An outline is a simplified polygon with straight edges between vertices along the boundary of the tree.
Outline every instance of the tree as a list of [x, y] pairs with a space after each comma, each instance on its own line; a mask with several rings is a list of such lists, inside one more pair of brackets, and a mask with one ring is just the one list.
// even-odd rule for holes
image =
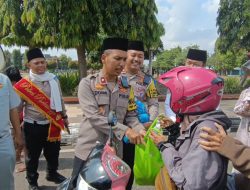
[[54, 60], [48, 60], [47, 63], [47, 68], [51, 70], [53, 70], [57, 69], [57, 64], [58, 66], [57, 60], [53, 59]]
[[0, 29], [1, 27], [0, 34], [0, 42], [4, 44], [9, 46], [14, 45], [32, 47], [36, 46], [40, 46], [43, 44], [38, 44], [33, 40], [32, 39], [32, 35], [35, 29], [36, 28], [29, 28], [23, 23], [21, 18], [23, 13], [24, 4], [23, 0], [19, 1], [13, 0], [0, 0]]
[[192, 45], [194, 46], [189, 46], [183, 49], [180, 47], [173, 48], [169, 50], [166, 50], [158, 54], [154, 63], [153, 61], [153, 69], [159, 74], [166, 71], [178, 66], [184, 65], [185, 60], [187, 55], [188, 49], [193, 48], [198, 49], [200, 48], [196, 45]]
[[78, 61], [70, 61], [68, 64], [68, 68], [73, 69], [78, 69], [79, 65], [78, 67]]
[[62, 54], [59, 58], [59, 65], [60, 69], [67, 69], [68, 67], [68, 63], [73, 60], [69, 57], [68, 57], [64, 54]]
[[87, 56], [87, 65], [88, 69], [98, 70], [102, 68], [102, 63], [101, 65], [100, 60], [101, 52], [99, 51], [90, 51]]
[[244, 49], [249, 50], [250, 44], [250, 1], [248, 0], [220, 0], [220, 6], [218, 11], [217, 24], [218, 28], [219, 38], [217, 41], [218, 46], [219, 50], [225, 52], [229, 50], [237, 52], [238, 50], [243, 48]]
[[[161, 46], [162, 48], [162, 43], [160, 37], [165, 33], [163, 25], [159, 23], [156, 17], [157, 12], [157, 8], [154, 0], [141, 1], [135, 0], [129, 0], [127, 1], [121, 1], [124, 3], [111, 3], [108, 1], [104, 1], [104, 6], [107, 9], [101, 9], [106, 12], [102, 12], [102, 18], [106, 24], [101, 26], [105, 29], [104, 30], [108, 35], [112, 35], [116, 34], [116, 35], [128, 38], [132, 40], [142, 40], [145, 45], [145, 49], [149, 58], [149, 74], [152, 74], [151, 62], [152, 60], [153, 51], [157, 51]], [[115, 34], [113, 28], [116, 28]], [[107, 11], [111, 14], [106, 14]], [[114, 15], [119, 15], [119, 17]]]
[[[149, 26], [154, 33], [156, 18], [155, 16], [156, 8], [154, 0], [148, 0], [143, 2], [131, 0], [126, 1], [124, 0], [117, 1], [113, 0], [106, 1], [100, 0], [78, 0], [80, 1], [70, 0], [66, 1], [62, 0], [47, 0], [43, 1], [29, 0], [18, 1], [10, 0], [0, 0], [0, 5], [4, 5], [4, 9], [0, 9], [0, 25], [4, 26], [5, 36], [10, 36], [14, 34], [15, 38], [14, 37], [10, 44], [15, 43], [15, 40], [20, 40], [17, 42], [24, 46], [28, 40], [27, 46], [31, 47], [35, 45], [41, 47], [58, 47], [66, 49], [69, 48], [76, 48], [78, 57], [80, 77], [85, 77], [87, 72], [86, 53], [92, 50], [97, 50], [100, 45], [103, 35], [125, 37], [132, 39], [146, 38], [145, 33], [149, 28]], [[11, 27], [16, 28], [19, 22], [21, 27], [24, 26], [25, 35], [21, 36], [21, 32], [12, 31]], [[6, 23], [3, 19], [7, 16], [9, 18], [16, 18]], [[21, 40], [23, 36], [26, 40], [27, 35], [27, 41]], [[3, 35], [0, 35], [1, 40], [3, 41]], [[152, 32], [150, 35], [154, 36]], [[13, 15], [14, 12], [17, 16]]]
[[245, 63], [246, 59], [246, 51], [242, 49], [235, 54], [233, 51], [229, 51], [229, 50], [224, 53], [221, 52], [217, 50], [217, 51], [208, 58], [207, 65], [211, 68], [215, 70], [221, 74], [219, 75], [228, 75], [230, 71], [237, 67], [241, 67], [241, 65]]
[[[24, 0], [24, 11], [22, 17], [23, 22], [27, 24], [29, 28], [35, 27], [36, 29], [33, 36], [37, 43], [43, 44], [43, 42], [45, 46], [52, 46], [64, 48], [76, 48], [78, 57], [80, 77], [84, 77], [87, 73], [86, 58], [86, 50], [90, 48], [90, 49], [94, 49], [97, 45], [98, 41], [97, 35], [99, 31], [99, 5], [101, 4], [100, 0], [83, 0], [77, 1], [73, 0], [69, 0], [66, 2], [62, 0], [38, 1], [34, 0], [30, 1]], [[30, 19], [30, 15], [32, 15], [32, 19]], [[38, 28], [37, 25], [38, 21], [39, 23]]]
[[22, 55], [20, 51], [21, 50], [15, 50], [17, 49], [13, 50], [12, 54], [13, 64], [15, 66], [19, 68], [17, 69], [22, 69]]
[[4, 53], [6, 63], [6, 67], [10, 66], [11, 64], [12, 66], [11, 59], [11, 53], [7, 50], [5, 50]]

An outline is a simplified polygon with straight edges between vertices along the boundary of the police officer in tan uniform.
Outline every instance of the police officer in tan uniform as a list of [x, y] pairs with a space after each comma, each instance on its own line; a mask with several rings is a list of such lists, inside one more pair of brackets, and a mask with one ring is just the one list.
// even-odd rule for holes
[[[150, 126], [153, 121], [158, 115], [159, 111], [158, 96], [156, 88], [153, 80], [151, 76], [146, 74], [141, 71], [141, 67], [143, 66], [144, 58], [144, 45], [142, 41], [128, 41], [128, 47], [126, 64], [124, 72], [122, 72], [122, 76], [127, 76], [129, 83], [133, 88], [136, 99], [144, 103], [147, 108], [147, 111], [149, 115], [149, 121], [142, 124], [147, 128]], [[133, 170], [134, 160], [134, 152], [135, 146], [132, 144], [124, 143], [123, 155], [123, 159]], [[132, 188], [134, 177], [132, 171], [126, 190], [130, 190]]]
[[[79, 85], [78, 96], [81, 108], [83, 112], [83, 118], [80, 125], [79, 135], [75, 150], [75, 156], [71, 182], [71, 188], [76, 186], [77, 178], [79, 173], [92, 149], [95, 147], [97, 141], [105, 144], [108, 140], [110, 129], [107, 118], [110, 111], [115, 112], [118, 122], [114, 130], [115, 140], [118, 146], [117, 151], [118, 156], [122, 156], [122, 147], [123, 145], [121, 141], [125, 135], [128, 137], [131, 143], [136, 144], [140, 144], [144, 141], [143, 136], [145, 133], [143, 125], [140, 124], [137, 118], [136, 105], [134, 101], [134, 96], [132, 88], [128, 84], [127, 78], [123, 76], [122, 77], [118, 77], [124, 68], [127, 56], [127, 39], [117, 38], [108, 38], [103, 41], [101, 60], [103, 67], [102, 69], [98, 74], [90, 75], [82, 79]], [[123, 125], [125, 121], [127, 125]]]
[[[150, 116], [150, 124], [158, 115], [159, 111], [158, 94], [155, 86], [154, 81], [151, 76], [146, 74], [141, 71], [141, 67], [143, 66], [144, 58], [144, 45], [142, 41], [129, 41], [128, 44], [127, 58], [126, 62], [125, 71], [127, 78], [128, 76], [129, 83], [133, 88], [134, 89], [135, 97], [142, 102], [146, 103], [148, 108], [148, 112]], [[147, 124], [143, 124], [147, 127], [149, 125]]]

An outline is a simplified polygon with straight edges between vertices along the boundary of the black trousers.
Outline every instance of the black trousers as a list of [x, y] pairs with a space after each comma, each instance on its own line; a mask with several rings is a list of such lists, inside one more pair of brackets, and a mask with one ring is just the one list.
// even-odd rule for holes
[[133, 185], [134, 180], [134, 176], [133, 169], [134, 163], [135, 149], [135, 145], [133, 144], [127, 143], [129, 144], [123, 143], [123, 160], [129, 165], [131, 169], [131, 173], [127, 186], [126, 185], [126, 190], [131, 190]]
[[78, 177], [79, 174], [82, 169], [85, 162], [86, 161], [82, 160], [79, 158], [75, 156], [73, 166], [73, 170], [71, 176], [70, 184], [68, 190], [74, 190], [72, 189], [76, 188], [77, 181]]
[[27, 154], [25, 159], [27, 179], [30, 185], [31, 184], [37, 184], [37, 180], [39, 175], [37, 171], [39, 162], [39, 158], [41, 154], [42, 150], [47, 163], [47, 173], [53, 174], [53, 173], [57, 171], [58, 167], [58, 162], [60, 147], [60, 141], [52, 142], [47, 141], [48, 134], [49, 124], [43, 125], [36, 124], [36, 123], [32, 124], [25, 122], [24, 123], [24, 129], [25, 143], [27, 150]]

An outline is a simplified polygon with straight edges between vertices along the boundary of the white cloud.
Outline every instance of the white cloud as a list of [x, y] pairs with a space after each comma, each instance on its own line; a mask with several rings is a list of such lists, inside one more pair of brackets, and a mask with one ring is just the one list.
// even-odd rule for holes
[[158, 13], [157, 18], [158, 16], [159, 21], [163, 23], [165, 28], [165, 34], [162, 38], [165, 48], [170, 48], [178, 46], [184, 47], [195, 44], [199, 45], [201, 49], [206, 49], [210, 52], [213, 52], [214, 48], [214, 43], [217, 37], [216, 23], [216, 19], [219, 1], [220, 0], [203, 0], [205, 1], [197, 0], [171, 0], [165, 1], [161, 0], [157, 0]]
[[202, 3], [202, 8], [208, 12], [211, 13], [217, 13], [219, 6], [219, 0], [212, 0], [208, 1], [203, 4]]

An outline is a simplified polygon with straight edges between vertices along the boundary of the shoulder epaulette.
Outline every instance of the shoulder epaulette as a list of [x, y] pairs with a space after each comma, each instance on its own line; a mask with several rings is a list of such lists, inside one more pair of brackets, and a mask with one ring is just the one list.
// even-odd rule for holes
[[92, 78], [96, 78], [98, 75], [98, 73], [94, 73], [96, 74], [91, 74], [87, 76], [87, 78], [92, 79]]

